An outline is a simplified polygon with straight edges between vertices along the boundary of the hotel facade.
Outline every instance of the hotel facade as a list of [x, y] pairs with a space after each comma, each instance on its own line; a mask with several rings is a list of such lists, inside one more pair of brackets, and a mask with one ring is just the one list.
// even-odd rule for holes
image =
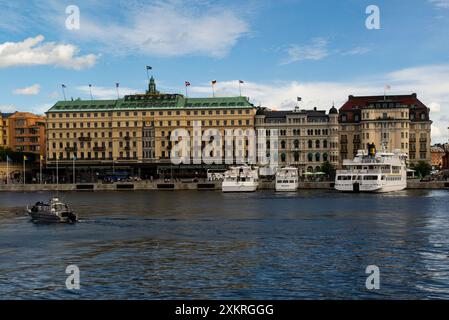
[[340, 139], [340, 150], [341, 160], [353, 158], [359, 149], [366, 149], [367, 144], [374, 143], [379, 151], [385, 142], [387, 146], [387, 151], [399, 150], [408, 155], [409, 165], [423, 160], [431, 164], [431, 126], [432, 122], [429, 117], [430, 110], [418, 99], [416, 94], [409, 95], [387, 96], [349, 96], [348, 101], [339, 109]]
[[[99, 166], [128, 166], [137, 167], [170, 164], [170, 156], [173, 143], [170, 138], [174, 129], [184, 129], [192, 138], [194, 124], [200, 125], [203, 132], [208, 129], [217, 129], [223, 136], [226, 129], [253, 129], [256, 107], [250, 103], [246, 97], [229, 97], [189, 98], [179, 94], [167, 94], [157, 91], [155, 82], [152, 77], [146, 94], [127, 95], [123, 98], [115, 100], [86, 100], [60, 101], [47, 111], [47, 161], [51, 166], [56, 163], [70, 165], [75, 158], [78, 165]], [[203, 141], [202, 149], [207, 142]]]

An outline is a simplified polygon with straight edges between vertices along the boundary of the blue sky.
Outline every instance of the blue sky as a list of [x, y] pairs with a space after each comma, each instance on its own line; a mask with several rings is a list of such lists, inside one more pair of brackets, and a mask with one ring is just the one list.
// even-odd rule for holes
[[[115, 82], [120, 82], [121, 94], [144, 91], [147, 82], [145, 66], [151, 65], [161, 91], [184, 93], [184, 81], [190, 81], [189, 96], [211, 96], [210, 81], [217, 80], [216, 95], [238, 95], [238, 79], [244, 80], [243, 94], [250, 97], [254, 103], [277, 109], [287, 109], [293, 107], [297, 96], [303, 97], [302, 108], [315, 107], [329, 109], [333, 102], [338, 108], [350, 94], [361, 95], [382, 94], [386, 84], [391, 85], [391, 94], [418, 93], [418, 97], [431, 108], [434, 122], [433, 133], [434, 143], [448, 140], [449, 110], [449, 0], [339, 0], [288, 0], [212, 1], [208, 0], [168, 1], [119, 0], [115, 1], [20, 1], [13, 2], [0, 0], [0, 110], [4, 112], [15, 110], [26, 110], [41, 113], [62, 98], [61, 83], [67, 85], [67, 97], [90, 98], [87, 84], [92, 83], [94, 98], [115, 98]], [[368, 30], [364, 24], [368, 16], [365, 11], [368, 5], [376, 5], [380, 10], [380, 30]], [[67, 30], [66, 25], [66, 7], [75, 4], [80, 10], [80, 30]]]

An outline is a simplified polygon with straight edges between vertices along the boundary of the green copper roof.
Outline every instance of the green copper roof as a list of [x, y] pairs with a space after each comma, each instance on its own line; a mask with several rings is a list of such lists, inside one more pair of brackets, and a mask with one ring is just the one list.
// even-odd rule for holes
[[47, 111], [47, 113], [60, 112], [98, 112], [137, 110], [162, 109], [199, 109], [204, 108], [208, 109], [225, 108], [254, 108], [254, 105], [249, 102], [248, 98], [244, 97], [224, 97], [202, 98], [187, 98], [180, 94], [162, 94], [157, 91], [155, 81], [152, 76], [149, 83], [149, 89], [146, 94], [142, 94], [128, 95], [121, 99], [113, 100], [87, 100], [59, 101]]
[[132, 95], [116, 100], [87, 100], [59, 101], [47, 111], [47, 113], [58, 112], [93, 112], [97, 111], [102, 112], [128, 110], [168, 109], [199, 109], [203, 108], [207, 109], [226, 108], [254, 108], [254, 105], [250, 103], [246, 97], [226, 97], [204, 98], [186, 98], [182, 95], [176, 94], [156, 94], [152, 95]]

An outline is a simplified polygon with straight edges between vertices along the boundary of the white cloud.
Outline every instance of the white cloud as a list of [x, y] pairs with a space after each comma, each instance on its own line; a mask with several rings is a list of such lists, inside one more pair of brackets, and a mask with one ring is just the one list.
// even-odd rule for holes
[[17, 109], [17, 107], [13, 105], [0, 105], [0, 113], [11, 113], [16, 111]]
[[[92, 91], [93, 99], [117, 99], [117, 91], [115, 87], [100, 87], [92, 86]], [[119, 91], [120, 97], [124, 97], [122, 96], [127, 95], [138, 93], [141, 91], [135, 89], [124, 87], [119, 87]], [[90, 99], [90, 90], [89, 86], [79, 86], [75, 88], [75, 89], [82, 93], [82, 94]]]
[[288, 64], [299, 61], [308, 60], [315, 60], [315, 61], [323, 59], [329, 55], [327, 48], [328, 41], [323, 38], [313, 38], [310, 44], [301, 46], [296, 44], [291, 45], [285, 50], [288, 56], [281, 64]]
[[94, 65], [98, 56], [91, 54], [82, 56], [78, 56], [79, 50], [76, 46], [69, 44], [59, 44], [52, 42], [44, 42], [45, 38], [41, 35], [32, 38], [28, 38], [21, 42], [7, 42], [0, 44], [0, 68], [19, 66], [25, 66], [48, 65], [78, 70], [91, 67]]
[[[297, 104], [296, 100], [298, 96], [302, 97], [301, 108], [309, 109], [314, 107], [329, 110], [333, 102], [337, 108], [341, 107], [349, 95], [382, 95], [385, 83], [391, 84], [392, 90], [386, 94], [410, 94], [416, 92], [419, 99], [431, 109], [431, 118], [434, 122], [432, 135], [434, 142], [446, 141], [449, 137], [447, 133], [448, 122], [447, 117], [441, 116], [449, 113], [449, 65], [438, 65], [404, 69], [375, 77], [356, 79], [345, 82], [299, 82], [295, 81], [266, 83], [246, 82], [242, 86], [242, 94], [251, 98], [254, 104], [275, 109], [291, 109]], [[239, 95], [238, 80], [218, 82], [216, 86], [216, 96], [222, 96], [231, 95], [235, 96]], [[189, 89], [191, 94], [200, 96], [211, 95], [210, 83], [198, 86], [193, 86]]]
[[365, 54], [371, 51], [369, 48], [363, 47], [356, 47], [352, 49], [344, 52], [342, 52], [343, 57], [344, 56], [349, 56]]
[[449, 8], [449, 0], [430, 0], [428, 1], [436, 6], [436, 7], [441, 8]]
[[346, 51], [338, 50], [330, 50], [328, 47], [329, 43], [327, 39], [319, 37], [320, 38], [313, 38], [310, 44], [304, 45], [293, 44], [284, 49], [284, 52], [286, 52], [287, 56], [282, 62], [281, 60], [281, 65], [284, 65], [300, 61], [308, 60], [317, 61], [321, 60], [333, 55], [350, 56], [358, 55], [362, 55], [367, 53], [371, 51], [371, 49], [364, 47], [359, 46], [353, 48]]
[[436, 102], [431, 102], [433, 103], [428, 104], [428, 106], [431, 112], [436, 113], [440, 112], [441, 110], [441, 106], [440, 104]]
[[103, 45], [108, 48], [113, 48], [115, 53], [126, 53], [130, 51], [161, 56], [204, 55], [219, 58], [226, 56], [235, 43], [250, 30], [247, 23], [239, 16], [231, 10], [223, 8], [211, 8], [205, 5], [203, 9], [191, 8], [180, 2], [172, 2], [165, 3], [154, 3], [136, 8], [132, 6], [127, 10], [127, 23], [113, 23], [114, 19], [99, 19], [95, 17], [88, 18], [84, 14], [79, 33], [84, 39], [94, 41]]
[[13, 94], [18, 95], [38, 95], [40, 92], [41, 87], [39, 84], [35, 84], [33, 85], [28, 87], [15, 89], [13, 92]]

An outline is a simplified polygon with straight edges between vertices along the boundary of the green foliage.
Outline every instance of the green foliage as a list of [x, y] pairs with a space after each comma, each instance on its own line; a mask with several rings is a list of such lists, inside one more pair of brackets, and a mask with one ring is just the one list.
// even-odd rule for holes
[[28, 162], [34, 162], [37, 160], [39, 160], [39, 156], [32, 153], [28, 153], [16, 152], [12, 150], [9, 148], [0, 147], [0, 161], [4, 162], [7, 158], [7, 155], [11, 160], [11, 162], [18, 163], [22, 163], [24, 155], [25, 156], [27, 156], [28, 160]]
[[331, 178], [335, 177], [336, 170], [334, 166], [328, 161], [327, 161], [323, 163], [321, 167], [321, 171], [327, 175], [327, 176]]
[[411, 166], [412, 169], [415, 170], [417, 175], [422, 178], [427, 176], [431, 174], [432, 169], [431, 165], [428, 162], [424, 161], [419, 161], [418, 163]]

